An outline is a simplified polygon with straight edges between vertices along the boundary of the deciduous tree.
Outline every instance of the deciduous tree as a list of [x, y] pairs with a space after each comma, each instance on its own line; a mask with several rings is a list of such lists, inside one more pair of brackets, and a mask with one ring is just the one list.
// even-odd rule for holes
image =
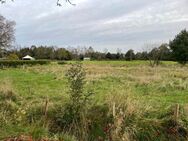
[[135, 58], [134, 50], [130, 49], [130, 51], [129, 49], [125, 55], [126, 60], [131, 61]]
[[3, 16], [0, 15], [0, 49], [1, 53], [5, 51], [5, 49], [9, 48], [11, 46], [15, 39], [14, 33], [15, 29], [14, 31], [15, 22], [13, 21], [6, 20]]

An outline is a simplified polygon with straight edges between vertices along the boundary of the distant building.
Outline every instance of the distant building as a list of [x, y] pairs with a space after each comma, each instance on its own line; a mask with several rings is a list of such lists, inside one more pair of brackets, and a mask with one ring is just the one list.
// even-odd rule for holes
[[90, 61], [92, 59], [89, 57], [84, 57], [83, 60], [86, 61]]
[[26, 55], [26, 56], [21, 59], [24, 60], [34, 60], [36, 59], [28, 55]]

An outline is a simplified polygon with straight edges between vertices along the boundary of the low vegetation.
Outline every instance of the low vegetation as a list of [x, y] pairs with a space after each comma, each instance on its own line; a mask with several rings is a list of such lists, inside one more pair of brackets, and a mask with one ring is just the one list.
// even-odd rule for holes
[[[187, 102], [188, 85], [187, 66], [183, 67], [174, 62], [162, 62], [162, 64], [153, 68], [149, 66], [149, 62], [143, 61], [133, 61], [129, 62], [123, 61], [93, 61], [89, 62], [83, 62], [83, 65], [72, 62], [66, 62], [64, 65], [53, 62], [48, 65], [39, 65], [16, 68], [7, 68], [0, 71], [0, 108], [0, 140], [20, 138], [21, 139], [65, 141], [84, 141], [82, 140], [92, 141], [99, 140], [104, 141], [109, 140], [114, 141], [131, 141], [136, 140], [140, 141], [161, 140], [167, 140], [171, 141], [182, 140], [187, 140], [187, 122], [187, 112]], [[174, 112], [177, 103], [180, 105], [179, 114], [176, 119]]]

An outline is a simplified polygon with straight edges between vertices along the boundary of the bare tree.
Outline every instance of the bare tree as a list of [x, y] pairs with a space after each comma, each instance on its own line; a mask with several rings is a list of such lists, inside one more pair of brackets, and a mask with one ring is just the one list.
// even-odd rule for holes
[[2, 16], [0, 14], [0, 51], [3, 52], [8, 48], [11, 47], [12, 44], [15, 40], [14, 31], [15, 31], [14, 29], [15, 23], [16, 22], [7, 20]]
[[161, 44], [146, 44], [145, 48], [147, 53], [147, 59], [149, 60], [150, 64], [150, 66], [154, 67], [159, 65], [161, 62], [161, 60], [165, 60], [165, 58], [168, 58], [170, 53], [170, 51], [168, 47], [168, 44], [164, 43], [163, 44], [159, 45]]
[[146, 44], [145, 46], [145, 50], [147, 53], [147, 59], [149, 60], [150, 64], [150, 66], [154, 67], [155, 66], [159, 65], [160, 61], [160, 52], [158, 48], [159, 45], [157, 44]]
[[107, 54], [108, 53], [108, 49], [106, 48], [104, 48], [103, 51], [104, 54]]

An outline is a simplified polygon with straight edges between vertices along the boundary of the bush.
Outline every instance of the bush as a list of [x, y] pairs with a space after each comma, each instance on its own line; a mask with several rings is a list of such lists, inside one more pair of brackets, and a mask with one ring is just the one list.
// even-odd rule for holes
[[3, 67], [16, 67], [24, 65], [44, 65], [49, 63], [51, 61], [41, 60], [35, 61], [27, 60], [29, 61], [23, 60], [13, 60], [15, 61], [7, 60], [2, 60], [4, 61], [0, 61], [0, 66]]
[[[64, 104], [65, 109], [60, 108], [56, 110], [61, 111], [57, 113], [55, 121], [56, 123], [60, 128], [60, 129], [69, 128], [70, 126], [74, 126], [71, 124], [79, 123], [80, 121], [81, 112], [82, 112], [85, 106], [86, 102], [85, 103], [86, 97], [86, 96], [83, 90], [84, 90], [85, 78], [85, 72], [81, 64], [79, 64], [81, 63], [73, 64], [67, 73], [67, 77], [70, 85], [69, 95], [70, 93], [70, 100], [65, 106]], [[61, 114], [62, 113], [64, 114]]]
[[63, 65], [68, 64], [64, 61], [58, 61], [59, 66], [60, 65]]
[[68, 131], [77, 137], [81, 140], [87, 140], [87, 135], [88, 123], [86, 118], [87, 118], [86, 114], [87, 114], [88, 107], [90, 100], [91, 92], [86, 92], [84, 91], [85, 79], [85, 72], [81, 64], [80, 63], [76, 63], [71, 66], [68, 71], [67, 76], [70, 85], [69, 88], [69, 93], [70, 97], [69, 101], [65, 105], [56, 107], [56, 108], [52, 117], [52, 123], [50, 128], [51, 131], [56, 133], [57, 132]]
[[19, 60], [19, 58], [16, 54], [12, 53], [13, 54], [9, 54], [7, 57], [8, 60]]

